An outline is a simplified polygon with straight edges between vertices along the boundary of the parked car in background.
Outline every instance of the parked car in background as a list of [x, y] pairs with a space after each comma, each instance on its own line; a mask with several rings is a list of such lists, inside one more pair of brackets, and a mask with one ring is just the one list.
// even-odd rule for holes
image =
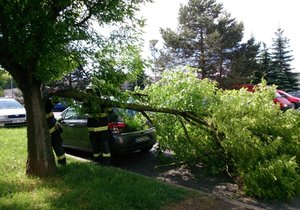
[[292, 103], [276, 91], [275, 94], [275, 98], [273, 100], [274, 103], [278, 103], [280, 105], [280, 109], [283, 111], [285, 111], [289, 109], [293, 109], [294, 108], [294, 104]]
[[296, 97], [300, 98], [300, 91], [292, 91], [290, 92], [286, 92], [289, 94], [295, 97]]
[[[128, 153], [138, 150], [144, 152], [150, 150], [156, 142], [156, 131], [149, 121], [144, 117], [143, 124], [139, 124], [137, 128], [126, 123], [126, 120], [122, 119], [118, 114], [118, 110], [114, 109], [113, 118], [111, 115], [108, 126], [111, 135], [110, 142], [110, 146], [112, 155]], [[89, 134], [87, 128], [87, 118], [85, 115], [81, 115], [76, 112], [74, 108], [68, 108], [57, 118], [63, 129], [63, 133], [61, 134], [63, 139], [63, 146], [67, 148], [77, 149], [83, 151], [92, 152], [92, 148], [89, 139]], [[138, 112], [131, 110], [122, 110], [128, 112], [132, 117], [137, 114]]]
[[[273, 98], [273, 102], [280, 105], [280, 109], [283, 111], [285, 111], [289, 109], [293, 109], [294, 108], [294, 104], [284, 97], [277, 91], [275, 93], [275, 97]], [[234, 89], [238, 89], [245, 88], [247, 91], [251, 92], [255, 92], [255, 85], [251, 84], [238, 84], [233, 86]]]
[[0, 125], [1, 127], [6, 126], [4, 127], [15, 126], [19, 126], [26, 125], [26, 111], [24, 107], [17, 101], [15, 99], [9, 98], [0, 98]]
[[283, 97], [285, 98], [293, 104], [295, 109], [298, 109], [300, 106], [300, 98], [293, 96], [282, 90], [277, 90], [277, 94], [278, 93]]

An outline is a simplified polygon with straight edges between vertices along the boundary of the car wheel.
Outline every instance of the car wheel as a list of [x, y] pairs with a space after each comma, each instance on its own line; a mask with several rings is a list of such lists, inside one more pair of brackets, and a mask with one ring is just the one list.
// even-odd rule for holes
[[293, 107], [294, 109], [298, 109], [299, 108], [297, 104], [298, 103], [293, 103]]
[[151, 146], [148, 146], [144, 148], [141, 149], [141, 152], [147, 152], [152, 149], [153, 145], [149, 145]]

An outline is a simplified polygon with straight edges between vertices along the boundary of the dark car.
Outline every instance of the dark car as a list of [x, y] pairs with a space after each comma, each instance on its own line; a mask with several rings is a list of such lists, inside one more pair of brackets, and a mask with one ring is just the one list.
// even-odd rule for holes
[[297, 109], [300, 107], [300, 98], [293, 96], [282, 90], [277, 90], [277, 94], [278, 93], [289, 101], [293, 104], [294, 104], [294, 108]]
[[[141, 120], [139, 125], [135, 126], [128, 122], [128, 124], [125, 122], [129, 121], [123, 118], [122, 118], [117, 114], [120, 110], [115, 109], [113, 116], [110, 117], [110, 121], [108, 125], [111, 136], [110, 141], [110, 146], [112, 155], [123, 154], [133, 152], [138, 150], [144, 152], [150, 150], [156, 142], [156, 131], [154, 127], [149, 122], [141, 113], [130, 110], [122, 110], [123, 112], [127, 112], [128, 116], [135, 117], [133, 116], [138, 115], [144, 120], [142, 124]], [[71, 148], [76, 149], [83, 151], [92, 152], [92, 148], [89, 139], [89, 134], [87, 128], [87, 119], [86, 115], [81, 115], [76, 112], [74, 108], [68, 108], [57, 118], [63, 129], [62, 137], [63, 139], [63, 146], [67, 148]]]

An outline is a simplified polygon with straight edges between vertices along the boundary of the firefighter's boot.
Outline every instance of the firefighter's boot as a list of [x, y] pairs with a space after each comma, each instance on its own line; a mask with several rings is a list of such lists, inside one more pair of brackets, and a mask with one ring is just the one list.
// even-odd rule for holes
[[103, 153], [102, 161], [101, 161], [103, 165], [110, 166], [111, 164], [111, 154], [109, 153]]
[[66, 158], [61, 158], [63, 159], [58, 159], [57, 161], [59, 165], [66, 165]]

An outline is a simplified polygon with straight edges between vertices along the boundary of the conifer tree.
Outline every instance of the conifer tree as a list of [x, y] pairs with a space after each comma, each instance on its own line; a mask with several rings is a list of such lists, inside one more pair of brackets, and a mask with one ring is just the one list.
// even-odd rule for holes
[[292, 72], [293, 68], [291, 66], [291, 61], [293, 60], [293, 56], [291, 54], [291, 50], [289, 50], [289, 39], [283, 36], [284, 30], [280, 29], [279, 27], [275, 33], [275, 37], [273, 40], [271, 56], [272, 60], [272, 68], [268, 76], [268, 80], [267, 80], [269, 84], [274, 84], [278, 86], [278, 89], [283, 89], [281, 90], [289, 91], [296, 90], [298, 85], [295, 73]]
[[231, 66], [230, 71], [228, 75], [228, 78], [226, 78], [226, 82], [230, 86], [231, 84], [231, 86], [238, 83], [239, 84], [244, 84], [251, 83], [255, 74], [259, 68], [259, 65], [257, 61], [257, 57], [259, 53], [260, 44], [256, 42], [254, 37], [252, 37], [245, 43], [241, 43], [233, 54], [233, 57], [231, 61]]
[[[232, 57], [232, 53], [237, 47], [238, 43], [242, 40], [243, 32], [243, 24], [230, 17], [230, 14], [223, 10], [223, 5], [213, 0], [190, 0], [186, 6], [181, 6], [179, 13], [179, 25], [177, 31], [174, 31], [168, 28], [160, 30], [165, 43], [165, 51], [171, 55], [174, 66], [179, 65], [188, 65], [198, 69], [198, 74], [199, 78], [210, 78], [219, 81], [228, 73], [230, 65], [230, 58]], [[165, 56], [165, 58], [170, 58], [170, 56]]]
[[252, 82], [253, 84], [257, 84], [261, 82], [262, 79], [268, 80], [269, 76], [271, 73], [271, 64], [272, 62], [271, 57], [269, 51], [269, 49], [265, 43], [262, 43], [262, 47], [263, 46], [259, 53], [258, 62], [258, 66], [259, 64], [257, 71], [255, 71], [253, 77]]

